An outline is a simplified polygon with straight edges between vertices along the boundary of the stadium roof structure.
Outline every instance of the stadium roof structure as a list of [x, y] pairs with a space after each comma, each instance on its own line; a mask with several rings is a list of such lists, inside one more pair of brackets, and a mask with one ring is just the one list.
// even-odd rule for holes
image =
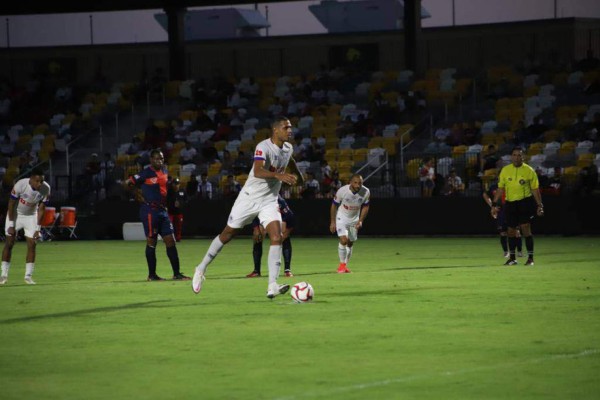
[[[242, 0], [130, 0], [125, 1], [121, 0], [100, 0], [94, 1], [68, 0], [46, 1], [42, 2], [35, 0], [24, 0], [22, 1], [3, 1], [0, 7], [0, 15], [21, 15], [75, 13], [119, 11], [177, 8], [200, 7], [248, 4], [253, 4], [257, 3], [256, 1]], [[303, 1], [301, 0], [260, 0], [261, 4]]]

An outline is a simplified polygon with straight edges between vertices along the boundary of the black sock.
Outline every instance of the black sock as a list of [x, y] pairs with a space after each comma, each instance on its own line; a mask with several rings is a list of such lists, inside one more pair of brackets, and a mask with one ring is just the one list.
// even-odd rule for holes
[[146, 257], [148, 266], [149, 276], [153, 276], [156, 275], [156, 252], [155, 254], [156, 249], [147, 245], [145, 253], [146, 253]]
[[509, 243], [510, 259], [513, 260], [515, 259], [515, 250], [517, 242], [517, 238], [515, 237], [509, 237], [508, 240]]
[[177, 247], [176, 246], [172, 246], [166, 248], [167, 255], [170, 261], [173, 271], [173, 275], [178, 275], [180, 272], [180, 263], [178, 255]]
[[505, 253], [508, 251], [508, 237], [506, 236], [502, 236], [501, 234], [500, 239], [500, 241], [502, 248]]
[[533, 259], [534, 251], [534, 243], [533, 236], [529, 236], [525, 237], [525, 242], [528, 253], [528, 257], [532, 259]]
[[517, 241], [516, 245], [517, 251], [522, 252], [522, 238], [520, 235], [517, 239], [516, 237]]
[[261, 268], [261, 260], [263, 251], [262, 242], [255, 242], [253, 246], [254, 271], [255, 272], [259, 274], [260, 274]]
[[292, 247], [290, 238], [288, 237], [287, 239], [283, 241], [282, 246], [282, 250], [284, 261], [285, 268], [283, 269], [286, 271], [290, 271], [291, 269]]

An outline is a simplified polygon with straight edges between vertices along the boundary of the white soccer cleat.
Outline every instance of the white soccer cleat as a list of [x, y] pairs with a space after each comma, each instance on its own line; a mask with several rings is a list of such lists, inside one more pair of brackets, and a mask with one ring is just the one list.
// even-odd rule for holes
[[271, 284], [270, 283], [267, 293], [267, 298], [272, 299], [277, 296], [277, 295], [286, 293], [289, 289], [290, 285], [287, 284], [279, 285], [275, 282]]
[[203, 282], [205, 280], [205, 276], [201, 273], [199, 268], [197, 267], [194, 273], [192, 281], [192, 287], [193, 291], [197, 294], [201, 291]]
[[36, 284], [35, 280], [34, 282], [31, 276], [26, 276], [24, 279], [25, 283], [30, 285], [34, 285]]
[[3, 285], [7, 283], [8, 279], [8, 277], [6, 276], [0, 276], [0, 285]]

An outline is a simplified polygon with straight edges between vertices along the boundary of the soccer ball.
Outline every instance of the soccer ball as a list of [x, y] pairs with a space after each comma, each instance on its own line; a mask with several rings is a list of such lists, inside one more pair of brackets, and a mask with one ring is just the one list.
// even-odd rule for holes
[[314, 296], [314, 289], [309, 283], [305, 282], [301, 282], [294, 284], [291, 290], [291, 296], [294, 301], [298, 303], [305, 303], [313, 300]]

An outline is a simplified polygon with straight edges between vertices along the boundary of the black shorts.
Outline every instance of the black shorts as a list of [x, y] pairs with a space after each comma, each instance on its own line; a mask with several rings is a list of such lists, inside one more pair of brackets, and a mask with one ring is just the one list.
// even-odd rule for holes
[[506, 225], [511, 228], [515, 228], [520, 225], [530, 223], [534, 219], [536, 212], [536, 205], [532, 195], [524, 199], [505, 203], [505, 209]]

